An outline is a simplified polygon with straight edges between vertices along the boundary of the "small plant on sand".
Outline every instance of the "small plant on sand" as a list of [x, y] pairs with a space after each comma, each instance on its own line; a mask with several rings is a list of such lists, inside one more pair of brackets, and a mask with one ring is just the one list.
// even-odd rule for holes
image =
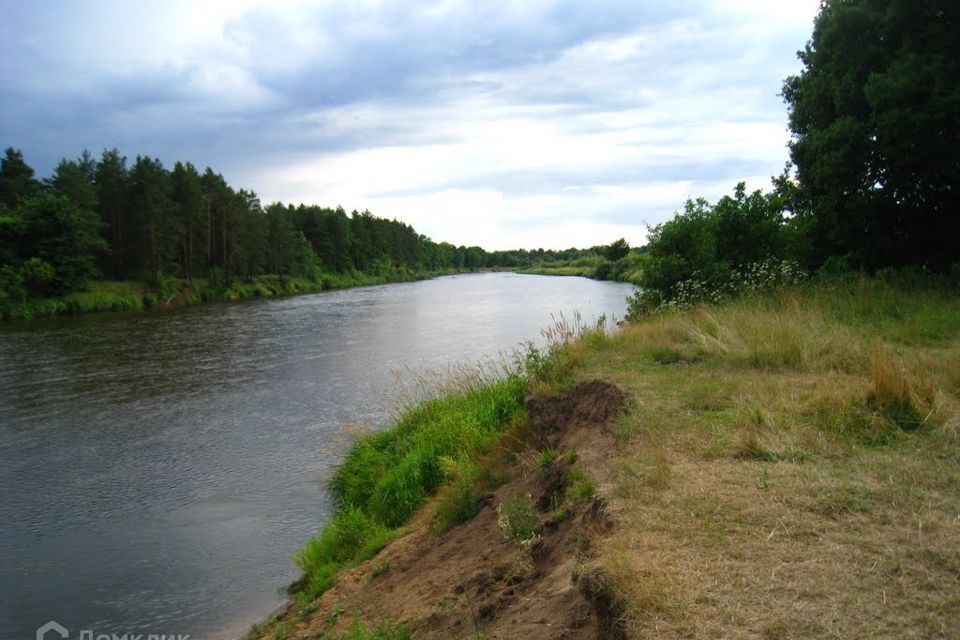
[[538, 468], [542, 470], [546, 469], [552, 465], [559, 457], [559, 453], [554, 449], [545, 449], [537, 456], [536, 463]]
[[315, 611], [317, 607], [316, 600], [311, 597], [307, 592], [301, 592], [296, 594], [295, 602], [298, 615], [301, 619], [305, 619]]
[[411, 635], [408, 629], [401, 625], [397, 625], [386, 621], [382, 621], [374, 626], [367, 626], [356, 616], [352, 621], [350, 627], [344, 632], [338, 636], [334, 636], [339, 640], [410, 640]]
[[287, 640], [289, 636], [292, 629], [291, 622], [285, 621], [277, 624], [275, 628], [274, 637], [275, 640]]
[[334, 604], [328, 615], [326, 620], [328, 625], [332, 625], [336, 623], [343, 615], [345, 611], [344, 607], [338, 602]]
[[520, 495], [513, 493], [507, 495], [497, 509], [497, 522], [504, 536], [517, 542], [521, 547], [528, 548], [540, 539], [538, 532], [540, 524], [540, 518], [534, 506], [530, 494]]
[[596, 488], [594, 483], [578, 464], [571, 469], [570, 476], [570, 484], [568, 490], [568, 496], [571, 501], [582, 500], [590, 500], [595, 494]]
[[377, 578], [389, 572], [391, 567], [389, 561], [381, 561], [376, 564], [373, 568], [371, 572], [371, 579]]

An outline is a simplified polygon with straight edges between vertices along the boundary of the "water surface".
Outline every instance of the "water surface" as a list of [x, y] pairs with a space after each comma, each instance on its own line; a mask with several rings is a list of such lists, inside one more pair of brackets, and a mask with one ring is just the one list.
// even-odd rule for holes
[[283, 601], [279, 589], [297, 577], [289, 555], [322, 525], [330, 508], [322, 482], [348, 446], [344, 423], [383, 424], [395, 408], [403, 381], [462, 362], [498, 357], [551, 325], [551, 315], [622, 316], [631, 286], [583, 279], [485, 273], [288, 298], [194, 307], [176, 312], [45, 321], [26, 326], [0, 326], [0, 638], [33, 639], [36, 628], [52, 619], [69, 628], [72, 639], [87, 628], [95, 633], [192, 634], [193, 639], [237, 636]]

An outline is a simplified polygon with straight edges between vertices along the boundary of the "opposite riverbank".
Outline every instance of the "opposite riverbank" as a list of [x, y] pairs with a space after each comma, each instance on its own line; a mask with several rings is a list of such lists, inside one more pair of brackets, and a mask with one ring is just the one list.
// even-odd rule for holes
[[284, 612], [250, 631], [256, 638], [437, 638], [458, 637], [595, 638], [640, 637], [655, 630], [659, 637], [820, 637], [824, 635], [951, 637], [960, 631], [955, 613], [960, 604], [960, 555], [957, 546], [960, 483], [960, 298], [934, 288], [896, 286], [879, 280], [854, 278], [823, 282], [638, 319], [615, 332], [561, 325], [548, 332], [549, 350], [528, 349], [499, 377], [472, 376], [405, 412], [391, 430], [362, 436], [329, 483], [339, 507], [322, 532], [295, 557], [304, 575], [291, 589], [292, 601]]
[[86, 290], [71, 293], [61, 297], [29, 299], [21, 302], [0, 304], [0, 319], [26, 321], [38, 318], [109, 312], [134, 312], [176, 308], [209, 302], [218, 302], [309, 294], [323, 291], [421, 280], [474, 271], [453, 269], [419, 272], [399, 269], [388, 275], [373, 275], [357, 271], [338, 274], [323, 274], [315, 279], [262, 275], [246, 280], [237, 280], [229, 285], [214, 284], [203, 278], [183, 279], [163, 278], [156, 288], [139, 281], [91, 281]]

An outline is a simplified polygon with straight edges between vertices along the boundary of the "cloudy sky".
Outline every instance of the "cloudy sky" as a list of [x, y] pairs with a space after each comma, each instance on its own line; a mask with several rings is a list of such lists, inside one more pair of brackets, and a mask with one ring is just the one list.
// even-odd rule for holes
[[644, 242], [646, 225], [666, 220], [690, 196], [720, 197], [742, 179], [752, 188], [765, 188], [787, 161], [786, 110], [778, 94], [784, 77], [800, 69], [795, 54], [809, 38], [819, 0], [540, 0], [338, 1], [255, 0], [138, 2], [132, 1], [0, 0], [0, 146], [19, 147], [40, 175], [47, 175], [60, 158], [114, 146], [131, 158], [141, 154], [211, 166], [235, 186], [256, 190], [262, 200], [340, 205], [406, 221], [434, 239], [489, 248], [591, 246], [624, 236], [635, 245]]

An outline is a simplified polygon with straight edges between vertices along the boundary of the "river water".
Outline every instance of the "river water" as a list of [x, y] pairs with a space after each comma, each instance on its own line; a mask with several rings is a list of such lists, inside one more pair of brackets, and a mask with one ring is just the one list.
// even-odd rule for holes
[[68, 629], [72, 640], [88, 629], [97, 634], [191, 634], [193, 640], [237, 636], [283, 601], [280, 589], [298, 576], [289, 556], [323, 525], [330, 508], [322, 483], [349, 445], [347, 424], [385, 425], [412, 380], [435, 380], [434, 373], [459, 363], [499, 357], [526, 340], [541, 341], [540, 330], [551, 324], [553, 314], [622, 317], [631, 286], [583, 279], [503, 274], [478, 274], [269, 300], [201, 306], [171, 312], [44, 321], [25, 326], [0, 326], [0, 638], [32, 639], [38, 627], [53, 619]]

